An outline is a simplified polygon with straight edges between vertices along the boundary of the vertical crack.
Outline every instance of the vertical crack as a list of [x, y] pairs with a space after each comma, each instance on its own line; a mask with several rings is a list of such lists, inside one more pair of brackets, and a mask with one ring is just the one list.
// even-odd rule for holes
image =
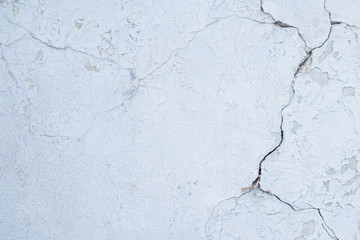
[[[284, 138], [283, 123], [283, 112], [291, 103], [295, 95], [295, 91], [294, 87], [296, 78], [308, 69], [312, 62], [312, 55], [314, 50], [322, 47], [329, 39], [331, 35], [333, 25], [340, 24], [343, 22], [338, 22], [332, 21], [331, 14], [326, 7], [326, 0], [324, 0], [323, 6], [325, 10], [328, 14], [330, 24], [330, 28], [328, 34], [326, 38], [319, 46], [312, 48], [308, 50], [306, 42], [297, 27], [284, 23], [280, 21], [276, 21], [274, 17], [269, 13], [265, 12], [263, 8], [263, 4], [262, 0], [260, 0], [260, 10], [265, 14], [271, 17], [274, 25], [284, 28], [295, 28], [298, 33], [300, 38], [304, 41], [305, 45], [305, 50], [306, 54], [305, 58], [301, 61], [296, 70], [294, 74], [293, 79], [291, 83], [291, 87], [292, 93], [289, 102], [281, 109], [280, 114], [281, 118], [280, 127], [280, 140], [278, 144], [263, 157], [259, 163], [258, 177], [253, 181], [251, 187], [242, 188], [243, 192], [255, 188], [259, 188], [262, 192], [274, 197], [283, 203], [289, 206], [292, 210], [296, 211], [301, 210], [307, 210], [303, 209], [295, 208], [294, 206], [278, 197], [277, 195], [265, 190], [261, 189], [260, 184], [262, 169], [262, 163], [274, 152], [280, 147], [283, 142]], [[312, 207], [312, 209], [317, 211], [322, 220], [322, 226], [329, 236], [335, 240], [339, 240], [334, 231], [329, 226], [326, 222], [319, 208]], [[349, 26], [349, 24], [343, 23]]]
[[[284, 140], [284, 136], [283, 123], [284, 121], [283, 112], [291, 103], [295, 95], [295, 79], [307, 70], [310, 66], [312, 62], [312, 55], [314, 50], [322, 47], [329, 39], [331, 35], [333, 25], [339, 24], [343, 23], [350, 27], [350, 25], [342, 22], [338, 22], [332, 21], [331, 17], [331, 13], [326, 9], [326, 0], [324, 0], [324, 8], [328, 14], [330, 26], [328, 34], [326, 38], [320, 45], [313, 48], [309, 48], [305, 40], [301, 34], [299, 28], [277, 20], [269, 13], [265, 12], [263, 8], [263, 4], [262, 0], [260, 0], [260, 11], [271, 18], [274, 25], [283, 28], [295, 28], [299, 36], [305, 44], [305, 49], [306, 55], [302, 61], [299, 64], [293, 76], [291, 83], [291, 95], [289, 101], [286, 105], [281, 108], [280, 115], [281, 119], [280, 126], [280, 140], [278, 144], [268, 152], [264, 156], [259, 163], [258, 170], [258, 174], [257, 178], [253, 181], [250, 187], [241, 188], [244, 192], [238, 197], [233, 197], [226, 199], [239, 198], [253, 189], [258, 188], [261, 192], [273, 197], [289, 207], [294, 211], [316, 210], [321, 218], [322, 222], [321, 224], [323, 228], [330, 237], [336, 240], [339, 240], [335, 233], [333, 229], [329, 227], [321, 213], [320, 208], [316, 208], [311, 206], [308, 208], [299, 208], [283, 200], [275, 194], [268, 191], [264, 190], [260, 187], [260, 183], [262, 171], [262, 163], [273, 153], [281, 146]], [[217, 206], [222, 202], [227, 200], [223, 200], [214, 207], [212, 211], [213, 212], [216, 206]]]
[[273, 24], [279, 27], [284, 28], [292, 28], [296, 29], [299, 36], [305, 44], [305, 50], [306, 54], [305, 58], [301, 61], [296, 70], [293, 77], [291, 84], [291, 90], [292, 94], [291, 94], [289, 102], [284, 106], [282, 108], [280, 112], [281, 119], [280, 126], [280, 140], [278, 144], [267, 153], [264, 156], [259, 163], [258, 171], [258, 175], [256, 179], [252, 183], [249, 187], [242, 188], [243, 191], [250, 190], [254, 188], [260, 188], [261, 175], [262, 171], [262, 163], [273, 153], [282, 145], [284, 139], [283, 122], [283, 112], [291, 103], [295, 95], [295, 91], [294, 87], [296, 78], [308, 69], [312, 61], [312, 54], [314, 50], [322, 47], [329, 39], [331, 35], [332, 29], [332, 25], [331, 14], [326, 8], [326, 0], [325, 0], [323, 5], [325, 10], [328, 14], [330, 24], [330, 28], [328, 34], [326, 38], [320, 45], [315, 47], [308, 50], [306, 42], [300, 32], [299, 28], [283, 22], [275, 20], [275, 18], [269, 13], [264, 11], [263, 6], [263, 2], [264, 1], [260, 0], [260, 11], [269, 16], [273, 20]]
[[[334, 239], [339, 240], [339, 238], [338, 238], [333, 230], [333, 229], [330, 228], [326, 222], [319, 208], [316, 209], [318, 213], [322, 219], [323, 223], [322, 222], [322, 226], [324, 229], [328, 234], [328, 235]], [[332, 234], [332, 235], [328, 232], [330, 231]]]

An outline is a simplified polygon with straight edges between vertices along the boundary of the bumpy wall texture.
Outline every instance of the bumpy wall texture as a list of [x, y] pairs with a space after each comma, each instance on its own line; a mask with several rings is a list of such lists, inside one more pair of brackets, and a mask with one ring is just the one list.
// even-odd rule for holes
[[294, 239], [360, 239], [360, 134], [360, 1], [354, 0], [178, 0], [112, 0], [108, 1], [80, 0], [1, 0], [0, 12], [0, 239], [75, 239], [167, 240]]

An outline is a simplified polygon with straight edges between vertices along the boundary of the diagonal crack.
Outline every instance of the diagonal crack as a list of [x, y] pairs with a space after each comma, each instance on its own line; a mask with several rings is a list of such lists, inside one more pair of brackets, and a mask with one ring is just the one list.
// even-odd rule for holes
[[[229, 18], [233, 16], [227, 16], [229, 17], [218, 18], [202, 27], [201, 29], [190, 32], [192, 35], [185, 45], [186, 46], [176, 48], [169, 53], [169, 57], [143, 77], [138, 78], [137, 84], [133, 90], [133, 92], [128, 98], [124, 99], [121, 103], [114, 106], [108, 109], [95, 113], [91, 122], [90, 126], [84, 132], [81, 136], [77, 137], [70, 137], [80, 140], [84, 138], [92, 128], [94, 125], [96, 120], [100, 114], [107, 113], [111, 112], [123, 106], [134, 98], [138, 92], [140, 87], [142, 86], [140, 83], [152, 75], [168, 63], [177, 51], [182, 50], [188, 48], [190, 44], [195, 38], [197, 34], [203, 31], [212, 25], [223, 19]], [[67, 50], [88, 56], [98, 60], [108, 61], [108, 62], [112, 63], [122, 69], [126, 69], [118, 63], [112, 59], [105, 58], [101, 58], [89, 53], [79, 50], [75, 49], [70, 46], [62, 46], [64, 47], [55, 46], [43, 40], [38, 37], [33, 33], [22, 25], [12, 21], [7, 18], [8, 22], [24, 30], [31, 38], [52, 49], [62, 51], [67, 51]], [[23, 37], [11, 43], [7, 44], [0, 44], [0, 46], [8, 47], [25, 37], [25, 34]], [[50, 135], [44, 134], [40, 136], [48, 137], [59, 136], [57, 135]], [[5, 61], [3, 57], [1, 58]]]
[[[339, 239], [336, 235], [333, 229], [332, 230], [326, 222], [322, 214], [321, 215], [321, 210], [318, 208], [313, 208], [315, 209], [319, 212], [318, 213], [322, 219], [323, 223], [322, 226], [328, 234], [328, 235], [334, 239], [339, 240]], [[332, 235], [328, 232], [330, 231], [333, 235]]]
[[[242, 188], [244, 192], [239, 196], [232, 197], [221, 201], [217, 204], [215, 206], [212, 211], [213, 212], [216, 206], [217, 206], [222, 202], [231, 199], [235, 198], [239, 198], [253, 189], [258, 188], [262, 192], [271, 196], [275, 198], [292, 209], [294, 211], [312, 210], [316, 210], [322, 220], [322, 227], [331, 238], [338, 240], [338, 238], [333, 230], [329, 226], [326, 222], [319, 208], [312, 207], [306, 208], [299, 208], [283, 200], [277, 195], [265, 190], [261, 189], [260, 184], [262, 167], [262, 163], [283, 144], [284, 139], [283, 120], [284, 122], [283, 112], [291, 103], [295, 95], [295, 91], [294, 87], [296, 78], [308, 69], [311, 64], [312, 60], [312, 54], [314, 50], [322, 47], [329, 39], [332, 31], [332, 27], [335, 23], [332, 22], [331, 18], [331, 14], [326, 8], [325, 4], [326, 0], [324, 2], [324, 8], [328, 13], [330, 24], [330, 28], [327, 36], [325, 40], [318, 46], [310, 49], [307, 45], [306, 42], [297, 27], [278, 21], [269, 13], [265, 12], [262, 6], [262, 0], [260, 0], [260, 11], [269, 16], [273, 21], [273, 25], [283, 28], [295, 28], [299, 36], [305, 44], [305, 49], [306, 55], [302, 61], [299, 64], [293, 76], [292, 82], [290, 87], [292, 92], [288, 103], [281, 108], [280, 114], [281, 118], [280, 127], [280, 140], [278, 144], [267, 153], [264, 156], [259, 163], [258, 173], [258, 177], [253, 181], [251, 187]], [[266, 23], [260, 22], [253, 19], [248, 19], [259, 23], [260, 24], [268, 24]]]
[[207, 24], [202, 28], [198, 30], [190, 32], [192, 35], [185, 45], [186, 46], [176, 48], [170, 52], [169, 56], [161, 63], [147, 74], [142, 77], [138, 78], [138, 81], [136, 86], [132, 94], [127, 98], [119, 104], [108, 109], [100, 112], [96, 113], [93, 118], [89, 128], [81, 135], [79, 139], [83, 139], [93, 127], [97, 118], [100, 114], [107, 113], [111, 112], [119, 108], [124, 106], [127, 102], [131, 101], [136, 95], [141, 87], [145, 85], [143, 85], [139, 84], [142, 82], [146, 79], [151, 76], [169, 62], [174, 55], [174, 54], [180, 50], [183, 50], [188, 48], [191, 43], [195, 38], [197, 34], [203, 31], [220, 20], [223, 19], [228, 18], [226, 17], [224, 18], [218, 18], [215, 20]]
[[[88, 56], [94, 59], [101, 61], [106, 61], [111, 63], [117, 66], [121, 69], [126, 69], [119, 64], [119, 63], [112, 59], [98, 57], [90, 53], [80, 50], [75, 49], [70, 46], [55, 46], [41, 39], [28, 29], [20, 24], [12, 21], [7, 18], [7, 20], [9, 23], [14, 25], [24, 30], [31, 38], [44, 45], [52, 49], [60, 51], [67, 51], [67, 50], [84, 55]], [[9, 46], [15, 43], [22, 38], [21, 38], [7, 45], [3, 44], [1, 45], [8, 46]]]
[[[265, 190], [258, 188], [258, 190], [262, 192], [262, 193], [270, 196], [276, 199], [282, 203], [286, 205], [296, 212], [307, 211], [316, 211], [321, 219], [322, 223], [321, 224], [322, 227], [325, 231], [332, 239], [339, 240], [339, 239], [336, 235], [333, 229], [332, 230], [326, 222], [322, 214], [320, 209], [312, 206], [310, 206], [307, 208], [300, 208], [291, 204], [290, 203], [283, 200], [278, 196], [277, 195]], [[215, 205], [212, 209], [210, 217], [207, 221], [205, 225], [205, 233], [208, 238], [212, 235], [207, 233], [206, 225], [208, 224], [211, 218], [214, 214], [215, 208], [219, 206], [222, 203], [229, 200], [234, 199], [239, 199], [245, 195], [249, 193], [249, 190], [248, 192], [244, 192], [237, 196], [230, 197], [226, 199], [222, 200]]]
[[260, 187], [260, 191], [266, 194], [274, 197], [280, 201], [281, 202], [288, 206], [294, 211], [314, 210], [316, 210], [322, 220], [322, 226], [323, 228], [327, 233], [330, 237], [336, 240], [339, 240], [335, 233], [333, 229], [332, 230], [326, 222], [322, 214], [321, 215], [321, 210], [318, 208], [312, 207], [312, 206], [308, 208], [299, 208], [283, 200], [278, 196], [277, 195], [270, 192], [262, 189]]

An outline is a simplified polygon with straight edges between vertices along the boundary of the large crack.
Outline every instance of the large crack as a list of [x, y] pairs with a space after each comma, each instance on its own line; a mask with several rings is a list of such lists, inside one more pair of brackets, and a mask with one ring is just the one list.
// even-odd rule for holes
[[[253, 188], [260, 188], [261, 175], [262, 169], [262, 163], [273, 153], [282, 145], [284, 139], [283, 122], [283, 112], [291, 103], [295, 95], [295, 91], [294, 87], [296, 78], [308, 69], [312, 61], [312, 55], [313, 51], [321, 47], [327, 42], [330, 37], [332, 30], [332, 26], [330, 23], [330, 28], [327, 37], [320, 45], [310, 49], [309, 50], [306, 42], [301, 33], [298, 27], [276, 20], [270, 13], [264, 11], [263, 6], [263, 2], [264, 1], [260, 0], [260, 11], [271, 18], [273, 21], [273, 25], [283, 28], [292, 28], [296, 30], [299, 36], [305, 44], [305, 49], [306, 55], [304, 59], [300, 62], [293, 76], [291, 84], [291, 90], [292, 94], [291, 95], [288, 103], [281, 108], [280, 113], [281, 118], [280, 127], [280, 140], [278, 144], [268, 152], [264, 156], [259, 163], [258, 171], [258, 175], [256, 179], [252, 183], [250, 187], [243, 188], [243, 190], [249, 190]], [[324, 8], [328, 13], [329, 21], [331, 24], [331, 13], [327, 10], [325, 5], [326, 0], [324, 2]]]
[[[311, 63], [312, 59], [312, 54], [314, 50], [320, 48], [327, 42], [330, 37], [332, 30], [332, 26], [331, 26], [327, 37], [324, 42], [320, 45], [311, 49], [311, 50], [307, 51], [307, 54], [305, 58], [301, 61], [296, 70], [294, 74], [293, 79], [291, 83], [291, 90], [292, 94], [291, 94], [289, 102], [281, 109], [280, 114], [281, 118], [280, 127], [280, 138], [281, 136], [279, 143], [262, 158], [259, 164], [258, 177], [259, 184], [258, 186], [260, 187], [261, 174], [262, 164], [267, 158], [268, 157], [280, 147], [283, 142], [284, 138], [283, 125], [283, 112], [291, 103], [295, 95], [295, 91], [294, 87], [295, 83], [295, 79], [304, 72], [305, 72]], [[290, 25], [283, 26], [276, 24], [277, 25], [281, 27], [288, 28], [288, 27], [295, 28], [297, 27], [289, 26]]]
[[[184, 47], [177, 48], [171, 51], [168, 58], [143, 77], [138, 78], [138, 83], [134, 90], [133, 94], [119, 104], [106, 110], [97, 113], [94, 117], [91, 125], [79, 139], [84, 138], [93, 126], [97, 117], [102, 113], [108, 113], [122, 106], [127, 102], [134, 98], [141, 86], [140, 83], [160, 69], [167, 63], [168, 63], [173, 56], [175, 52], [182, 49], [186, 49], [194, 39], [197, 34], [220, 20], [235, 16], [254, 21], [260, 24], [271, 24], [283, 28], [291, 28], [295, 29], [305, 45], [306, 56], [300, 63], [295, 71], [291, 85], [291, 89], [292, 93], [289, 102], [284, 106], [282, 108], [280, 112], [281, 119], [280, 126], [280, 140], [278, 144], [268, 152], [264, 156], [259, 163], [258, 172], [258, 176], [252, 183], [252, 187], [245, 188], [246, 190], [250, 190], [254, 188], [258, 188], [262, 192], [275, 198], [292, 209], [294, 211], [300, 211], [312, 209], [317, 211], [322, 220], [322, 226], [329, 236], [338, 240], [334, 231], [327, 224], [319, 208], [298, 208], [283, 200], [275, 194], [265, 190], [261, 189], [260, 184], [261, 179], [262, 163], [281, 146], [284, 140], [283, 121], [284, 119], [283, 112], [291, 103], [295, 94], [294, 83], [295, 85], [295, 79], [304, 72], [305, 72], [311, 63], [312, 54], [314, 50], [322, 47], [327, 42], [330, 37], [333, 25], [344, 24], [350, 27], [356, 27], [340, 21], [331, 21], [331, 13], [325, 8], [326, 0], [324, 2], [324, 8], [328, 13], [330, 21], [330, 29], [327, 37], [319, 46], [309, 49], [304, 38], [299, 30], [299, 28], [275, 19], [270, 13], [264, 11], [262, 0], [260, 0], [260, 11], [271, 18], [274, 22], [270, 23], [263, 22], [253, 19], [239, 16], [235, 14], [225, 17], [219, 18], [209, 23], [201, 29], [193, 32], [193, 35]], [[31, 38], [52, 49], [56, 50], [65, 51], [69, 50], [70, 51], [88, 56], [98, 60], [107, 61], [121, 68], [124, 68], [113, 59], [101, 58], [87, 52], [75, 49], [70, 46], [62, 46], [64, 47], [55, 46], [41, 39], [23, 26], [7, 19], [9, 23], [17, 26], [24, 30]], [[54, 135], [40, 134], [40, 136], [49, 137], [60, 137], [73, 138], [73, 137]], [[21, 38], [9, 44], [0, 44], [7, 47], [22, 39]], [[239, 198], [245, 194], [245, 192], [239, 196], [230, 198]]]
[[[282, 28], [293, 28], [297, 30], [299, 36], [305, 44], [305, 48], [306, 56], [300, 63], [297, 68], [294, 74], [293, 79], [291, 83], [291, 88], [292, 94], [291, 94], [289, 102], [281, 109], [280, 114], [281, 118], [280, 127], [280, 140], [278, 144], [266, 154], [264, 156], [259, 163], [258, 176], [252, 185], [253, 187], [255, 182], [258, 182], [257, 187], [260, 188], [260, 184], [262, 167], [262, 163], [274, 152], [282, 145], [284, 139], [283, 122], [283, 112], [291, 103], [295, 95], [295, 91], [294, 87], [295, 83], [295, 79], [302, 73], [307, 70], [305, 68], [309, 60], [311, 63], [311, 59], [313, 51], [323, 46], [328, 40], [331, 34], [332, 28], [332, 24], [327, 37], [322, 44], [307, 51], [307, 45], [298, 28], [289, 24], [278, 21], [269, 13], [264, 11], [263, 6], [263, 2], [264, 1], [260, 0], [260, 11], [269, 16], [273, 20], [273, 24]], [[326, 0], [324, 3], [324, 9], [328, 12], [330, 21], [331, 23], [331, 13], [326, 10], [325, 5]]]
[[[352, 27], [359, 28], [356, 26], [350, 25], [344, 22], [331, 20], [331, 13], [326, 8], [326, 0], [324, 2], [324, 9], [328, 12], [330, 21], [330, 29], [327, 38], [322, 43], [322, 44], [309, 50], [307, 48], [306, 42], [297, 27], [288, 24], [277, 20], [269, 13], [265, 12], [262, 5], [262, 0], [260, 0], [260, 11], [271, 17], [274, 25], [283, 28], [292, 28], [296, 29], [299, 36], [305, 43], [306, 56], [300, 63], [295, 71], [291, 85], [292, 94], [288, 103], [284, 106], [282, 108], [280, 112], [281, 119], [280, 124], [280, 140], [278, 144], [268, 152], [264, 156], [259, 163], [258, 172], [258, 177], [252, 182], [252, 186], [256, 187], [262, 192], [270, 196], [272, 196], [284, 204], [288, 206], [294, 211], [302, 211], [311, 209], [317, 211], [322, 220], [322, 226], [329, 236], [338, 240], [338, 239], [335, 233], [327, 224], [319, 208], [309, 207], [311, 208], [298, 208], [283, 200], [275, 194], [265, 190], [261, 189], [260, 184], [262, 167], [262, 163], [281, 146], [284, 140], [283, 121], [284, 121], [283, 112], [291, 103], [295, 95], [295, 91], [294, 87], [296, 78], [304, 72], [305, 72], [311, 63], [312, 59], [312, 54], [314, 50], [322, 47], [329, 39], [332, 31], [332, 26], [342, 24]], [[160, 69], [167, 63], [168, 63], [176, 51], [187, 48], [194, 39], [197, 34], [198, 33], [204, 30], [209, 26], [224, 18], [217, 18], [216, 20], [208, 24], [203, 28], [197, 31], [194, 31], [192, 37], [187, 43], [185, 47], [174, 49], [170, 54], [168, 58], [143, 77], [138, 79], [138, 83], [133, 94], [129, 98], [125, 99], [122, 103], [111, 108], [101, 112], [101, 113], [113, 111], [132, 99], [136, 94], [141, 86], [140, 83]], [[92, 54], [79, 50], [77, 50], [69, 46], [60, 47], [52, 45], [49, 43], [41, 39], [24, 27], [19, 24], [7, 20], [12, 24], [16, 25], [26, 31], [31, 38], [55, 50], [67, 51], [67, 50], [92, 57], [92, 58], [104, 61], [108, 61], [122, 68], [119, 63], [111, 59], [104, 58], [100, 58]], [[67, 137], [69, 136], [51, 135], [43, 134], [40, 136], [49, 137]], [[240, 17], [260, 23], [259, 21], [250, 18]], [[85, 136], [92, 126], [91, 126], [81, 138]], [[93, 118], [93, 123], [95, 122], [97, 115]], [[231, 197], [234, 198], [240, 198], [244, 193], [237, 197]], [[13, 43], [7, 44], [9, 45], [0, 44], [6, 46], [12, 45]], [[253, 188], [249, 188], [250, 191]], [[213, 3], [214, 6], [215, 1]], [[235, 14], [231, 16], [237, 15]]]
[[[138, 82], [135, 88], [134, 89], [133, 94], [119, 104], [110, 108], [106, 110], [101, 111], [95, 114], [89, 128], [79, 137], [79, 139], [83, 139], [88, 133], [92, 128], [97, 118], [100, 114], [107, 113], [111, 112], [119, 108], [124, 106], [127, 102], [131, 101], [136, 95], [141, 87], [145, 85], [143, 85], [139, 84], [142, 82], [146, 79], [151, 76], [165, 65], [168, 63], [175, 53], [181, 50], [187, 49], [198, 34], [206, 29], [211, 26], [222, 20], [227, 19], [233, 17], [237, 17], [241, 19], [245, 19], [261, 24], [273, 24], [259, 21], [255, 19], [240, 16], [236, 14], [233, 14], [228, 16], [216, 18], [216, 19], [208, 23], [203, 27], [201, 29], [190, 32], [192, 36], [183, 47], [175, 48], [177, 49], [172, 50], [167, 59], [160, 64], [152, 70], [147, 74], [142, 77], [138, 78]], [[275, 25], [280, 26], [277, 22]], [[297, 28], [298, 33], [300, 34], [298, 30]]]
[[[271, 24], [273, 23], [262, 22], [255, 19], [240, 16], [236, 14], [234, 14], [227, 16], [223, 17], [219, 17], [212, 21], [208, 23], [204, 26], [198, 30], [193, 31], [188, 33], [193, 34], [183, 47], [179, 47], [172, 50], [167, 58], [161, 63], [148, 73], [143, 76], [144, 77], [139, 77], [136, 86], [132, 90], [134, 92], [120, 103], [105, 110], [100, 111], [96, 113], [93, 117], [89, 128], [84, 131], [84, 133], [77, 137], [75, 136], [71, 138], [80, 140], [84, 138], [93, 127], [98, 116], [104, 113], [108, 113], [120, 108], [124, 106], [134, 98], [142, 85], [140, 83], [146, 79], [151, 76], [169, 62], [175, 53], [180, 50], [187, 49], [192, 41], [194, 40], [197, 34], [205, 30], [210, 26], [222, 20], [227, 19], [233, 17], [237, 17], [241, 19], [245, 19], [261, 24]], [[10, 19], [6, 18], [9, 23], [18, 27], [24, 30], [26, 34], [30, 36], [34, 40], [54, 50], [61, 51], [69, 51], [80, 54], [85, 55], [97, 60], [102, 61], [107, 61], [117, 66], [121, 69], [126, 69], [119, 64], [119, 63], [112, 59], [98, 57], [90, 53], [81, 50], [75, 49], [70, 46], [56, 46], [43, 40], [37, 36], [28, 29], [20, 24], [12, 21]], [[1, 44], [2, 46], [9, 47], [19, 41], [23, 39], [25, 35], [20, 38], [8, 44]], [[280, 22], [277, 22], [273, 25], [281, 26]], [[49, 136], [51, 135], [45, 134], [43, 136]], [[298, 30], [299, 36], [300, 34]]]
[[[306, 54], [305, 58], [301, 61], [296, 70], [294, 74], [293, 79], [291, 83], [291, 89], [292, 93], [289, 102], [284, 106], [283, 106], [280, 112], [281, 119], [280, 126], [280, 140], [278, 144], [268, 152], [264, 156], [259, 163], [258, 172], [258, 176], [252, 183], [250, 187], [243, 188], [242, 190], [247, 191], [256, 188], [260, 189], [262, 192], [272, 196], [279, 200], [281, 202], [289, 206], [292, 210], [297, 211], [306, 210], [303, 208], [298, 208], [283, 200], [275, 194], [265, 190], [261, 189], [260, 182], [261, 182], [262, 164], [265, 160], [281, 146], [284, 140], [283, 122], [284, 118], [283, 116], [283, 112], [291, 103], [296, 93], [294, 87], [296, 78], [308, 69], [311, 64], [313, 51], [317, 49], [322, 47], [329, 39], [331, 35], [333, 25], [340, 24], [344, 22], [336, 22], [332, 21], [331, 17], [331, 13], [327, 10], [326, 5], [326, 0], [324, 0], [323, 6], [325, 10], [328, 14], [330, 24], [330, 28], [327, 36], [325, 40], [318, 46], [309, 49], [307, 45], [305, 40], [301, 34], [299, 28], [283, 22], [277, 20], [269, 13], [264, 11], [263, 6], [262, 0], [260, 0], [260, 11], [262, 12], [273, 20], [273, 24], [279, 27], [284, 28], [293, 28], [297, 30], [299, 36], [305, 44], [305, 50]], [[329, 236], [334, 239], [338, 240], [338, 238], [333, 230], [329, 226], [326, 222], [319, 208], [312, 207], [311, 209], [316, 210], [323, 221], [322, 226]], [[348, 26], [353, 27], [348, 24], [344, 23]], [[238, 196], [241, 197], [242, 195]]]

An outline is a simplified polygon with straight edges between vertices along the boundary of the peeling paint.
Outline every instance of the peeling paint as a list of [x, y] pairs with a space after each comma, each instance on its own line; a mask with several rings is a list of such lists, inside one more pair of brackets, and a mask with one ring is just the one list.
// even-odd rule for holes
[[8, 0], [2, 0], [1, 4], [3, 7], [7, 7], [8, 5]]
[[343, 87], [342, 90], [343, 96], [354, 96], [355, 94], [355, 88], [353, 87]]
[[273, 0], [155, 1], [111, 1], [99, 7], [99, 1], [78, 1], [54, 5], [50, 2], [24, 2], [1, 0], [0, 87], [0, 169], [2, 197], [0, 207], [0, 239], [118, 239], [216, 239], [359, 239], [360, 193], [359, 154], [360, 138], [359, 73], [360, 59], [358, 3], [352, 0], [341, 2], [335, 0], [294, 2], [281, 2]]
[[74, 22], [76, 28], [81, 29], [81, 28], [83, 24], [83, 22], [81, 22], [82, 20], [77, 21], [76, 19]]

